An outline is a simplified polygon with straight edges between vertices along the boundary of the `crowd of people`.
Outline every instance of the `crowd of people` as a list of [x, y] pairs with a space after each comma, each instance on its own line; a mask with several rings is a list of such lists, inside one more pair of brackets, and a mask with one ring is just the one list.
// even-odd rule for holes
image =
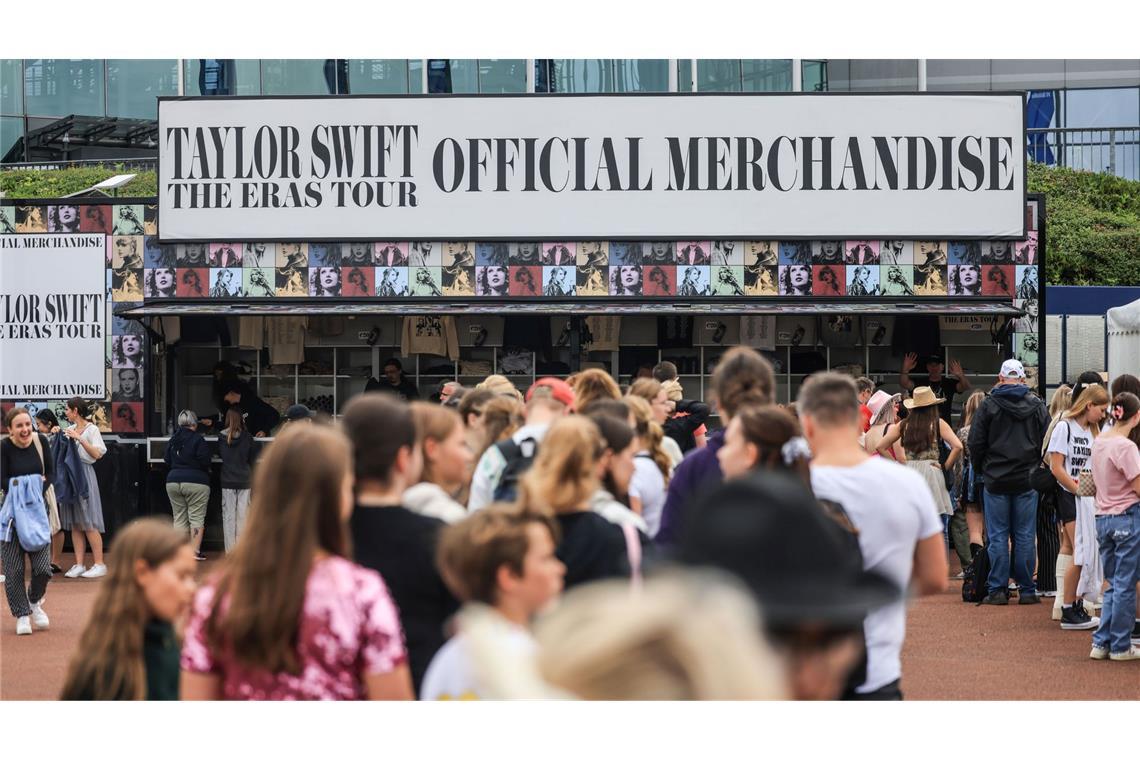
[[[1, 522], [6, 596], [20, 634], [49, 628], [44, 599], [62, 550], [60, 530], [70, 530], [77, 560], [67, 576], [104, 577], [60, 695], [70, 699], [902, 699], [907, 600], [948, 589], [951, 551], [963, 567], [959, 575], [985, 605], [1036, 604], [1056, 586], [1055, 616], [1063, 630], [1092, 630], [1092, 659], [1140, 660], [1136, 614], [1140, 531], [1140, 379], [1118, 376], [1109, 392], [1099, 375], [1085, 375], [1046, 406], [1027, 385], [1021, 363], [1007, 360], [990, 391], [973, 390], [958, 365], [944, 376], [941, 357], [928, 358], [926, 378], [914, 377], [918, 357], [905, 357], [898, 395], [877, 390], [872, 380], [823, 371], [806, 379], [793, 405], [777, 405], [774, 369], [759, 352], [736, 346], [721, 357], [708, 383], [721, 426], [710, 431], [710, 405], [686, 398], [674, 365], [663, 361], [623, 387], [602, 369], [539, 379], [523, 393], [506, 376], [492, 375], [473, 388], [446, 382], [435, 401], [408, 400], [397, 364], [381, 387], [351, 399], [335, 422], [298, 404], [271, 421], [252, 390], [219, 368], [216, 418], [183, 410], [165, 452], [171, 519], [138, 519], [116, 533], [109, 571], [101, 550], [102, 512], [92, 465], [106, 450], [81, 398], [68, 401], [69, 428], [12, 408], [2, 449], [6, 494]], [[205, 573], [198, 571], [211, 478], [206, 428], [217, 430], [225, 556]], [[954, 395], [969, 391], [959, 421], [950, 417]], [[95, 565], [84, 565], [89, 542]]]

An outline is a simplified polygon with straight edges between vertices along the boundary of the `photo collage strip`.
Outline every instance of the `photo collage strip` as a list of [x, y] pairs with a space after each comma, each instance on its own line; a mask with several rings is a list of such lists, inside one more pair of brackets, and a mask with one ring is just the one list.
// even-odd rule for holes
[[[211, 243], [160, 245], [157, 238], [156, 205], [137, 203], [94, 205], [0, 205], [0, 234], [96, 232], [106, 235], [106, 283], [109, 312], [156, 299], [396, 298], [415, 297], [525, 298], [630, 297], [634, 298], [749, 297], [911, 297], [936, 296], [1008, 298], [1027, 313], [1016, 325], [1014, 354], [1028, 366], [1038, 366], [1038, 233], [1036, 204], [1031, 200], [1027, 209], [1029, 235], [1025, 241], [820, 240], [816, 241], [607, 241], [477, 242], [393, 241], [326, 243]], [[108, 396], [95, 418], [103, 431], [127, 434], [143, 431], [143, 331], [138, 322], [109, 316], [107, 347]]]

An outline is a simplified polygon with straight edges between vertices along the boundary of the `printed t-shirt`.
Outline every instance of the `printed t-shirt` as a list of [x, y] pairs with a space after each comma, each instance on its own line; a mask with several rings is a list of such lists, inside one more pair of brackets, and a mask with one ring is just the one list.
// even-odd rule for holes
[[1091, 431], [1085, 429], [1073, 420], [1063, 420], [1054, 426], [1047, 449], [1048, 454], [1059, 453], [1064, 456], [1063, 466], [1073, 480], [1077, 480], [1082, 470], [1087, 468], [1092, 453], [1093, 437]]

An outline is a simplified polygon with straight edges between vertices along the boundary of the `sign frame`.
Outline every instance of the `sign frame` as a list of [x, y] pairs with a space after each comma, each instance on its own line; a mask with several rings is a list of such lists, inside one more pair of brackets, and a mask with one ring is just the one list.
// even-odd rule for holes
[[[957, 97], [984, 98], [1020, 98], [1020, 117], [1021, 183], [1020, 208], [1028, 202], [1028, 156], [1025, 151], [1027, 91], [1017, 90], [967, 91], [949, 90], [945, 91], [904, 92], [712, 92], [562, 93], [514, 93], [492, 94], [458, 93], [423, 94], [415, 93], [377, 95], [372, 94], [316, 95], [159, 96], [159, 130], [162, 126], [162, 104], [167, 102], [277, 100], [331, 101], [336, 100], [460, 99], [477, 98], [484, 102], [490, 99], [547, 98], [580, 99], [607, 98], [773, 98], [818, 98], [871, 97], [934, 98]], [[738, 238], [796, 240], [885, 238], [908, 239], [923, 239], [932, 235], [959, 240], [1021, 240], [1027, 236], [1028, 228], [1023, 219], [1020, 231], [1005, 235], [982, 234], [968, 235], [951, 235], [921, 230], [906, 232], [891, 230], [889, 234], [864, 231], [845, 233], [830, 231], [826, 234], [807, 234], [793, 235], [758, 231], [744, 235], [737, 233], [713, 234], [707, 231], [673, 232], [663, 235], [576, 235], [574, 239], [584, 241], [651, 241], [689, 239], [733, 239]], [[457, 233], [433, 233], [424, 237], [379, 232], [367, 235], [311, 236], [221, 235], [227, 240], [238, 243], [255, 242], [271, 239], [277, 242], [333, 243], [395, 239], [439, 239], [443, 237], [474, 242], [500, 241], [504, 242], [533, 240], [536, 234], [513, 234], [506, 230], [506, 234], [472, 235]], [[162, 170], [162, 150], [159, 151], [156, 163], [159, 241], [164, 244], [195, 243], [219, 238], [213, 231], [205, 237], [164, 237], [161, 220], [163, 203]]]

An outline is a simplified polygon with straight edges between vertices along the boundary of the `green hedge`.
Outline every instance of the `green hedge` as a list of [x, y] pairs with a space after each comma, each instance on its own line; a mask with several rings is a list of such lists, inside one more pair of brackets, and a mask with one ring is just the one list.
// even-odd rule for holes
[[1047, 241], [1046, 282], [1050, 284], [1075, 285], [1140, 285], [1140, 182], [1124, 180], [1113, 176], [1029, 164], [1029, 191], [1046, 194], [1046, 235]]
[[82, 191], [102, 181], [118, 174], [133, 173], [138, 175], [131, 182], [117, 190], [118, 195], [124, 197], [149, 197], [157, 195], [157, 179], [154, 171], [142, 171], [120, 167], [77, 167], [54, 170], [15, 169], [0, 172], [0, 191], [4, 192], [6, 198], [56, 198]]
[[[1140, 285], [1140, 183], [1111, 176], [1029, 164], [1029, 191], [1045, 193], [1047, 213], [1047, 262], [1046, 281], [1051, 284], [1080, 285]], [[0, 188], [8, 198], [53, 198], [80, 191], [115, 174], [133, 171], [128, 169], [84, 167], [58, 170], [13, 170], [0, 172]], [[151, 171], [141, 171], [133, 181], [117, 191], [122, 196], [144, 197], [157, 195], [156, 175]]]

